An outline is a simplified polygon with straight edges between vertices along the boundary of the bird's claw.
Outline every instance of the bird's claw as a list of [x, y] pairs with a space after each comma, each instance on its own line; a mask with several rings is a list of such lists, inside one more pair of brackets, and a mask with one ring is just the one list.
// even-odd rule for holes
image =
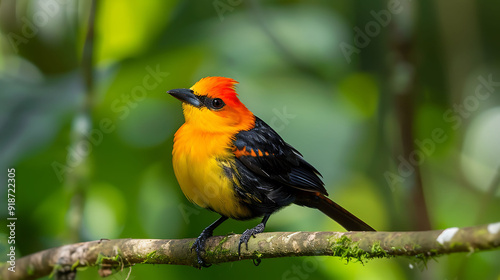
[[197, 257], [197, 261], [200, 269], [203, 267], [209, 267], [212, 265], [207, 263], [206, 263], [201, 256], [201, 252], [205, 252], [205, 245], [207, 238], [212, 236], [204, 232], [203, 231], [197, 239], [196, 239], [191, 248], [191, 252], [194, 249], [196, 253]]
[[250, 229], [245, 230], [241, 236], [240, 239], [238, 246], [238, 255], [241, 255], [241, 245], [244, 244], [245, 244], [246, 250], [248, 250], [248, 242], [253, 235], [254, 238], [256, 234], [261, 233], [264, 231], [265, 226], [262, 222], [255, 227]]

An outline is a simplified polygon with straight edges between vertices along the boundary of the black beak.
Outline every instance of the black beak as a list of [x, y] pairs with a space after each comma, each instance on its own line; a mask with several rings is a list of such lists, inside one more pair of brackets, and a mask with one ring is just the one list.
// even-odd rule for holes
[[168, 93], [179, 100], [183, 102], [191, 105], [195, 107], [201, 107], [202, 103], [200, 101], [191, 89], [173, 89], [166, 92]]

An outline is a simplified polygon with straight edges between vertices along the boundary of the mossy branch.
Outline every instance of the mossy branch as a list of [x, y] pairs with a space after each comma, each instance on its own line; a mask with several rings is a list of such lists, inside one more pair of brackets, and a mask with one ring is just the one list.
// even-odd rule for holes
[[[373, 258], [386, 258], [400, 256], [413, 256], [424, 259], [445, 254], [498, 249], [500, 245], [500, 223], [481, 226], [417, 232], [272, 232], [262, 233], [251, 239], [248, 245], [248, 250], [243, 249], [240, 256], [237, 251], [240, 235], [216, 236], [207, 240], [207, 250], [204, 256], [207, 263], [217, 264], [249, 259], [261, 261], [259, 259], [299, 256], [336, 256], [348, 260], [365, 260]], [[138, 264], [173, 264], [197, 267], [196, 253], [190, 249], [195, 239], [164, 240], [156, 239], [117, 239], [86, 242], [62, 246], [35, 253], [16, 260], [14, 272], [9, 271], [10, 263], [5, 263], [0, 266], [1, 279], [33, 279], [55, 273], [57, 278], [58, 274], [74, 273], [78, 267], [99, 266], [101, 277], [111, 274], [112, 270]]]

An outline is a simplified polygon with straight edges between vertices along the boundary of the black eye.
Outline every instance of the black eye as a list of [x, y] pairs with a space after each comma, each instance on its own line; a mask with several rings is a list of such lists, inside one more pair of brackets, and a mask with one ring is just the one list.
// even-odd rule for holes
[[212, 100], [212, 104], [211, 104], [214, 109], [218, 109], [222, 108], [225, 104], [222, 99], [218, 98], [216, 98]]

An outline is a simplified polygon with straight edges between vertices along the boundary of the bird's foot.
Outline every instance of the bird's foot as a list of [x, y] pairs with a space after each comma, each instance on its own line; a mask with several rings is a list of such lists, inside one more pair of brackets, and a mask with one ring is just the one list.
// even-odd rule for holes
[[248, 242], [251, 236], [255, 237], [256, 234], [261, 233], [263, 232], [265, 227], [265, 223], [259, 223], [256, 227], [249, 229], [245, 230], [241, 236], [240, 239], [238, 246], [238, 255], [240, 255], [241, 247], [242, 244], [245, 244], [246, 250], [248, 250]]
[[206, 240], [210, 237], [211, 237], [213, 233], [204, 230], [195, 241], [192, 246], [191, 250], [195, 249], [197, 257], [198, 263], [200, 269], [203, 267], [209, 267], [212, 265], [206, 263], [201, 256], [201, 252], [205, 252], [205, 248]]

